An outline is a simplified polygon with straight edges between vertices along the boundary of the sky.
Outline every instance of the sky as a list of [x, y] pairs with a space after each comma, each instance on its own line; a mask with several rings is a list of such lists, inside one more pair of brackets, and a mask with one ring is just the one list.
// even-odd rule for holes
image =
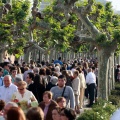
[[[113, 6], [113, 9], [117, 10], [115, 11], [120, 11], [120, 0], [98, 0], [101, 1], [111, 1]], [[34, 0], [29, 0], [32, 1]]]
[[113, 6], [113, 9], [118, 10], [120, 11], [120, 0], [105, 0], [107, 1], [111, 1]]

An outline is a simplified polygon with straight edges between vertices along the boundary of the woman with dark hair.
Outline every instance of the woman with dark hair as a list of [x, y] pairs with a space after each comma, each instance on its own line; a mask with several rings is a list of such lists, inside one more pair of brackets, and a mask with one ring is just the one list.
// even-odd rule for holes
[[62, 72], [63, 73], [61, 74], [65, 76], [67, 81], [66, 80], [66, 85], [73, 87], [72, 86], [72, 81], [73, 77], [69, 75], [68, 71], [67, 70], [63, 70]]
[[26, 120], [25, 115], [21, 108], [17, 107], [11, 107], [7, 112], [6, 116], [6, 120]]
[[50, 82], [51, 76], [51, 72], [52, 74], [51, 69], [47, 68], [46, 68], [46, 73], [47, 81]]
[[26, 115], [27, 120], [44, 120], [44, 114], [41, 108], [39, 107], [33, 107], [29, 109]]
[[60, 116], [61, 108], [59, 107], [55, 107], [52, 111], [52, 116], [53, 120], [60, 120]]
[[29, 88], [30, 92], [31, 90], [32, 92], [35, 96], [39, 103], [40, 102], [44, 99], [42, 99], [44, 91], [45, 93], [45, 88], [43, 84], [40, 83], [40, 76], [37, 74], [36, 74], [33, 81], [35, 81], [33, 83]]
[[10, 68], [10, 71], [12, 79], [12, 83], [14, 83], [15, 78], [17, 74], [17, 67], [14, 66]]
[[60, 116], [61, 114], [61, 120], [76, 120], [76, 113], [73, 109], [69, 108], [63, 108], [61, 111]]

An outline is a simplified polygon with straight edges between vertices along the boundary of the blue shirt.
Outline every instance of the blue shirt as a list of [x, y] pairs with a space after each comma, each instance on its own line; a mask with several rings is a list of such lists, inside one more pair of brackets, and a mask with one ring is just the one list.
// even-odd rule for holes
[[58, 60], [55, 60], [54, 63], [55, 64], [60, 63], [58, 64], [63, 65], [62, 61]]
[[4, 85], [3, 84], [3, 77], [0, 77], [0, 86]]

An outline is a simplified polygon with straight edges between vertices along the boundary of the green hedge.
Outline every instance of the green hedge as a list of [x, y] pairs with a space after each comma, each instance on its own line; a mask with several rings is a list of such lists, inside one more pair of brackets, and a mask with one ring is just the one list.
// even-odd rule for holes
[[98, 101], [92, 108], [92, 110], [87, 110], [76, 119], [79, 120], [109, 120], [112, 114], [116, 109], [116, 107], [109, 102], [107, 101], [102, 100], [98, 100]]

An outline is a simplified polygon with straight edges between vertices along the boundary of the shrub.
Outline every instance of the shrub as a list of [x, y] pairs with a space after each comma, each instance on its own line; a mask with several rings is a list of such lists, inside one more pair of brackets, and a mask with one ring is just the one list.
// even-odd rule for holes
[[120, 107], [119, 104], [120, 106], [120, 96], [112, 95], [109, 96], [109, 101], [113, 103], [112, 104], [117, 106]]
[[115, 90], [119, 90], [120, 92], [120, 83], [115, 83]]
[[77, 120], [109, 120], [111, 115], [112, 115], [112, 114], [116, 109], [116, 107], [109, 102], [104, 100], [98, 100], [98, 101], [94, 106], [93, 104], [92, 110], [87, 110], [82, 114], [79, 116]]
[[112, 90], [111, 93], [111, 95], [115, 95], [119, 96], [120, 95], [120, 91], [118, 90]]

